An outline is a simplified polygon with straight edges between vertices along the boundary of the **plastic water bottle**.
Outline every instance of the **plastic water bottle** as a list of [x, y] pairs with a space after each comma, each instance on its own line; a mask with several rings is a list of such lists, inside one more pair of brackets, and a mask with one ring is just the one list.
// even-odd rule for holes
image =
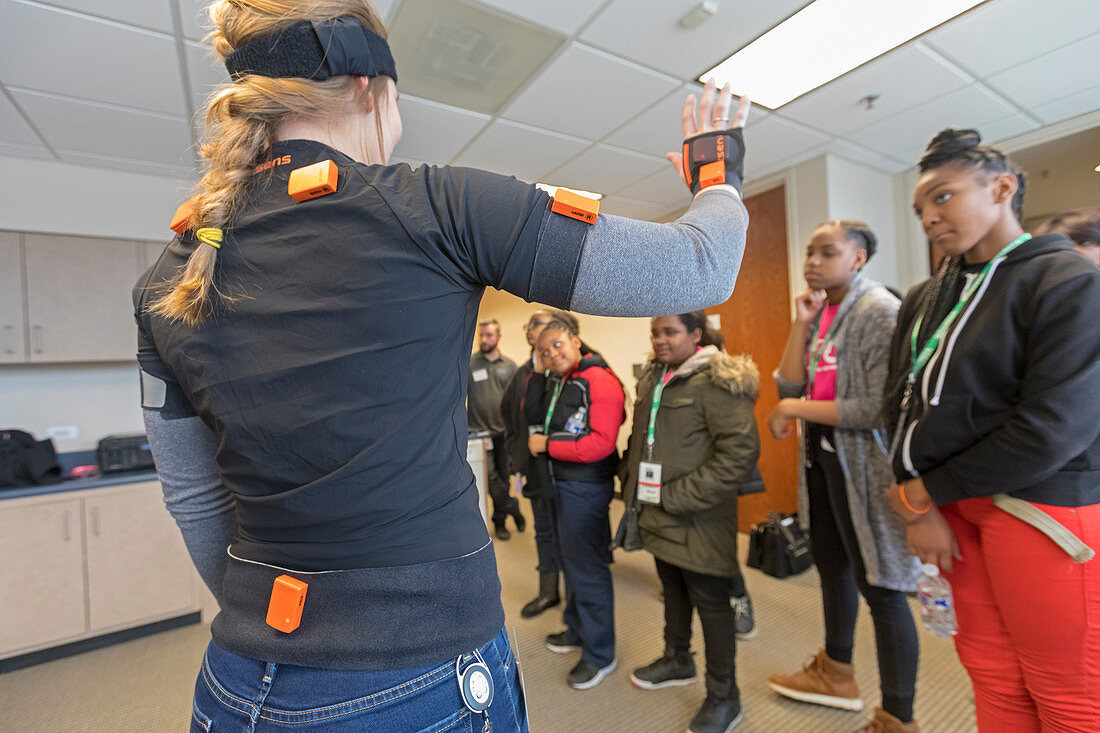
[[587, 410], [586, 406], [581, 406], [573, 413], [567, 421], [565, 427], [565, 431], [578, 436], [583, 430], [585, 426], [585, 418]]
[[924, 564], [916, 583], [917, 592], [921, 605], [921, 621], [928, 630], [941, 637], [949, 637], [957, 634], [957, 623], [955, 615], [952, 590], [948, 581], [941, 576], [939, 568], [933, 564]]

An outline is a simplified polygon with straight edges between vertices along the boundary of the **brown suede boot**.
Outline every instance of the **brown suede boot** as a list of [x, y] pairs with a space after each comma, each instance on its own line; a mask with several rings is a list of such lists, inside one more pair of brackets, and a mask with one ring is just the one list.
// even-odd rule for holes
[[854, 733], [918, 733], [919, 728], [915, 719], [908, 723], [903, 723], [896, 717], [881, 708], [875, 708], [873, 719]]
[[863, 705], [854, 676], [854, 668], [852, 664], [841, 663], [830, 659], [822, 649], [804, 664], [802, 671], [788, 675], [772, 675], [768, 681], [769, 686], [777, 693], [796, 700], [855, 711], [862, 710]]

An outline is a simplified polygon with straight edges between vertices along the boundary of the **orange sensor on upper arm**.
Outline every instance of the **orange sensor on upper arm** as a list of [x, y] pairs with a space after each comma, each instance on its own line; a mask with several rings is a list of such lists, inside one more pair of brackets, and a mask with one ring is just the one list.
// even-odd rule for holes
[[588, 224], [594, 224], [597, 218], [600, 206], [600, 200], [589, 198], [564, 189], [558, 188], [554, 196], [551, 211], [566, 216], [577, 219]]
[[317, 163], [293, 170], [290, 175], [288, 183], [288, 194], [297, 201], [301, 202], [329, 194], [334, 193], [337, 189], [339, 169], [331, 159]]

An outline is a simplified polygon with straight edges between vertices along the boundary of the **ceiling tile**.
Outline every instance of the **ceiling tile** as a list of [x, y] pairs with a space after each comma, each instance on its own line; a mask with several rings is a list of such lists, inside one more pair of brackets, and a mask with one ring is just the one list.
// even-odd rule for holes
[[[991, 122], [986, 122], [977, 128], [982, 138], [982, 143], [994, 145], [1006, 139], [1038, 128], [1040, 125], [1028, 115], [1022, 114], [1016, 114]], [[909, 162], [911, 166], [915, 166], [924, 153], [927, 141], [899, 154], [895, 157]]]
[[511, 14], [524, 19], [553, 29], [565, 35], [573, 35], [591, 16], [596, 4], [589, 0], [555, 0], [555, 2], [531, 2], [531, 0], [478, 0], [483, 4]]
[[924, 36], [922, 40], [943, 52], [970, 72], [985, 77], [1100, 31], [1100, 4], [1093, 0], [993, 0], [971, 11]]
[[36, 146], [11, 143], [0, 141], [0, 156], [56, 161], [56, 159], [44, 146], [40, 144]]
[[207, 13], [207, 8], [211, 4], [210, 0], [179, 0], [182, 23], [182, 31], [185, 38], [195, 41], [202, 41], [209, 30], [208, 26], [210, 22]]
[[[783, 116], [836, 135], [843, 135], [878, 122], [934, 97], [968, 85], [974, 80], [951, 69], [917, 45], [908, 44], [784, 106], [780, 110]], [[861, 101], [866, 95], [879, 95], [869, 111]]]
[[121, 157], [170, 165], [190, 165], [189, 150], [192, 145], [186, 118], [114, 108], [34, 93], [12, 90], [17, 102], [42, 133], [52, 147], [78, 152]]
[[1050, 124], [1100, 109], [1100, 86], [1095, 86], [1088, 89], [1036, 107], [1030, 111], [1044, 122]]
[[128, 159], [111, 156], [103, 156], [73, 151], [59, 150], [58, 155], [64, 162], [102, 168], [149, 174], [181, 180], [194, 181], [198, 180], [198, 174], [191, 168], [181, 165], [166, 165], [145, 161]]
[[547, 173], [557, 168], [589, 146], [588, 141], [520, 124], [497, 119], [453, 162], [457, 165], [481, 168], [505, 175], [514, 175], [519, 179], [531, 182], [541, 181]]
[[1097, 80], [1096, 70], [1100, 68], [1100, 33], [1098, 33], [987, 78], [987, 83], [1001, 91], [1025, 108], [1031, 108], [1084, 90], [1096, 85]]
[[11, 102], [6, 95], [0, 94], [0, 141], [26, 146], [37, 147], [42, 146], [42, 142], [23, 116]]
[[206, 96], [212, 91], [216, 85], [229, 82], [229, 77], [224, 65], [214, 54], [211, 48], [204, 45], [192, 42], [186, 42], [185, 47], [188, 66], [189, 80], [192, 92], [192, 99], [195, 111], [200, 112], [203, 108]]
[[847, 136], [850, 141], [866, 146], [879, 152], [905, 160], [912, 160], [911, 150], [922, 149], [939, 130], [949, 127], [981, 129], [983, 125], [1010, 117], [1018, 112], [979, 84], [975, 84], [938, 98]]
[[58, 6], [140, 27], [167, 33], [173, 33], [170, 0], [49, 0], [50, 5]]
[[53, 93], [168, 113], [185, 114], [186, 110], [175, 42], [171, 37], [138, 30], [129, 30], [111, 22], [99, 21], [12, 0], [0, 0], [0, 67], [4, 84], [11, 86], [31, 88]]
[[678, 207], [664, 203], [654, 203], [616, 196], [606, 196], [601, 201], [600, 213], [650, 221], [657, 220]]
[[489, 116], [456, 108], [402, 94], [399, 104], [403, 126], [402, 138], [394, 151], [396, 155], [414, 160], [425, 161], [438, 165], [447, 164], [491, 121]]
[[617, 130], [606, 137], [605, 142], [625, 148], [654, 155], [660, 155], [678, 149], [682, 141], [681, 117], [685, 98], [689, 94], [699, 95], [703, 86], [696, 84], [688, 84], [679, 88], [636, 116]]
[[573, 44], [546, 69], [529, 83], [502, 115], [509, 119], [542, 126], [597, 141], [681, 85], [676, 80], [579, 44]]
[[795, 156], [804, 151], [828, 143], [829, 138], [819, 133], [807, 129], [800, 124], [783, 119], [778, 115], [773, 115], [768, 118], [748, 128], [745, 132], [746, 155], [745, 160], [746, 176], [755, 176], [775, 163]]
[[617, 192], [622, 197], [674, 206], [685, 206], [691, 201], [691, 193], [674, 168], [665, 161], [665, 168]]
[[666, 160], [604, 145], [598, 144], [563, 166], [547, 175], [546, 183], [607, 194], [614, 192], [669, 165]]
[[684, 30], [677, 21], [699, 4], [699, 0], [668, 0], [640, 3], [636, 0], [614, 0], [580, 35], [581, 40], [683, 79], [693, 79], [806, 5], [806, 0], [770, 0], [766, 2], [735, 2], [731, 0], [719, 0], [717, 12], [694, 30]]
[[913, 164], [909, 158], [903, 159], [882, 155], [863, 146], [838, 138], [830, 142], [828, 151], [849, 160], [863, 164], [891, 174], [911, 168]]

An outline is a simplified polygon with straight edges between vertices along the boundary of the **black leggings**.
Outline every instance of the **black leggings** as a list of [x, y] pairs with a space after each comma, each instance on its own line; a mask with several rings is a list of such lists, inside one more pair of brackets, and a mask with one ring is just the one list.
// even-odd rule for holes
[[809, 495], [810, 537], [814, 561], [820, 574], [826, 635], [826, 652], [832, 660], [851, 663], [860, 593], [870, 606], [875, 634], [883, 708], [903, 722], [911, 721], [919, 656], [919, 646], [915, 624], [904, 592], [869, 585], [851, 518], [845, 480], [836, 454], [822, 448], [822, 436], [834, 447], [833, 428], [810, 424], [807, 431], [809, 465], [806, 474]]

